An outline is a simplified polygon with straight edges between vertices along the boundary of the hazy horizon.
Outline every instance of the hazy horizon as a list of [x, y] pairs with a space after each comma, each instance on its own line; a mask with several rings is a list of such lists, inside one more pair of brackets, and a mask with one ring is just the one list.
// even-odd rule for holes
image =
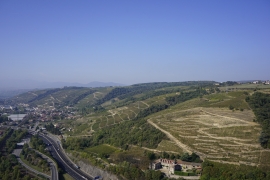
[[222, 81], [259, 80], [269, 80], [270, 56], [270, 1], [251, 1], [247, 0], [233, 1], [138, 1], [134, 2], [126, 1], [70, 1], [66, 2], [46, 1], [4, 1], [0, 2], [0, 58], [1, 62], [0, 83], [11, 81], [63, 82], [86, 84], [93, 81], [118, 83], [127, 85], [139, 83], [154, 82], [170, 82], [206, 80]]

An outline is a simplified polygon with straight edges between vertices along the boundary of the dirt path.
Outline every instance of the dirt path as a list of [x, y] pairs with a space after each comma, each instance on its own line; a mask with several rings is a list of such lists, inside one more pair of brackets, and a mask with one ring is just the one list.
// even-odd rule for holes
[[148, 107], [149, 107], [149, 105], [143, 101], [139, 101], [144, 104]]
[[105, 126], [110, 126], [108, 124], [109, 120], [107, 116], [105, 116], [107, 120], [107, 122]]
[[94, 92], [93, 94], [95, 99], [98, 99], [95, 94]]
[[102, 121], [102, 118], [100, 118], [99, 127], [100, 129], [101, 127], [100, 125]]
[[112, 116], [113, 116], [117, 113], [111, 110], [108, 110], [109, 114], [110, 112]]
[[122, 113], [125, 114], [126, 114], [128, 118], [128, 120], [131, 120], [128, 114], [126, 113]]
[[123, 122], [124, 121], [126, 121], [119, 115], [121, 114], [117, 114]]
[[[163, 152], [163, 151], [155, 149], [151, 149], [146, 147], [140, 147], [140, 148], [150, 151], [155, 152], [159, 152], [157, 153]], [[166, 152], [175, 153], [173, 154], [177, 154], [180, 152], [170, 151], [166, 151]], [[138, 147], [140, 146], [130, 145], [134, 147]]]
[[211, 159], [211, 161], [216, 162], [227, 164], [240, 165], [240, 163], [234, 162], [225, 161], [219, 160], [215, 160]]
[[138, 114], [132, 110], [129, 110], [135, 114], [135, 116], [136, 118]]
[[176, 143], [176, 145], [183, 149], [185, 151], [189, 153], [192, 153], [193, 151], [191, 148], [181, 142], [173, 136], [168, 132], [161, 128], [153, 122], [150, 120], [152, 119], [148, 119], [147, 122], [164, 133], [165, 134], [166, 134], [168, 138]]
[[240, 121], [254, 126], [255, 125], [259, 125], [257, 123], [243, 120], [242, 119], [230, 117], [216, 114], [206, 111], [201, 108], [200, 110], [205, 113], [208, 114], [219, 117], [227, 118], [227, 119]]
[[113, 114], [112, 116], [114, 120], [114, 124], [117, 124], [115, 122], [115, 118]]
[[89, 134], [87, 135], [72, 135], [68, 137], [86, 137], [93, 136]]
[[35, 96], [39, 96], [38, 95], [32, 92], [28, 92], [31, 94]]
[[[214, 136], [208, 133], [203, 131], [204, 130], [208, 130], [212, 128], [199, 128], [199, 130], [197, 132], [205, 135], [213, 139], [225, 140], [230, 141], [251, 141], [251, 139], [242, 139], [231, 137], [227, 137], [229, 136], [225, 137], [220, 137]], [[244, 144], [243, 142], [242, 144]]]
[[54, 98], [59, 102], [63, 102], [58, 99], [59, 98]]

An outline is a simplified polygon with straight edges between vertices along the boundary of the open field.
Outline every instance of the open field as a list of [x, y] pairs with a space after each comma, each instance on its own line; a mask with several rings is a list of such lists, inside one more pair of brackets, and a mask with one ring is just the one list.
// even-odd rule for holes
[[155, 150], [162, 152], [163, 152], [163, 151], [172, 153], [177, 154], [182, 154], [183, 152], [183, 150], [176, 145], [176, 143], [170, 140], [162, 140], [159, 144], [157, 148]]
[[111, 154], [116, 151], [118, 151], [120, 150], [112, 146], [105, 144], [101, 144], [103, 145], [100, 145], [93, 147], [85, 149], [84, 151], [91, 153], [100, 154]]
[[220, 90], [225, 91], [226, 91], [226, 89], [230, 90], [231, 89], [256, 89], [254, 88], [261, 89], [265, 89], [270, 88], [270, 85], [258, 84], [239, 84], [237, 85], [230, 86], [224, 87], [220, 87]]

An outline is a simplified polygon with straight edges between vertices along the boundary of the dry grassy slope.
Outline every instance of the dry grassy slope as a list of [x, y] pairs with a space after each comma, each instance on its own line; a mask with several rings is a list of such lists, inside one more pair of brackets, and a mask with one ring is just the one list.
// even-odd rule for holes
[[[146, 99], [142, 101], [137, 101], [117, 108], [113, 105], [118, 102], [112, 103], [111, 104], [111, 100], [106, 102], [102, 105], [105, 109], [105, 111], [97, 113], [90, 114], [77, 119], [74, 122], [75, 125], [71, 128], [74, 130], [68, 132], [66, 131], [66, 135], [69, 135], [78, 137], [91, 135], [91, 134], [99, 129], [106, 127], [112, 126], [121, 123], [125, 123], [123, 122], [129, 121], [135, 118], [141, 110], [145, 109], [154, 104], [161, 104], [165, 103], [165, 98], [168, 96], [172, 96], [176, 94], [177, 93], [168, 93], [170, 94], [161, 95], [152, 97], [148, 99]], [[99, 91], [93, 94], [92, 95], [92, 99], [93, 98], [95, 94], [95, 99], [100, 99], [105, 93], [101, 91]], [[85, 99], [80, 102], [84, 102], [87, 97]], [[139, 94], [142, 95], [144, 94]], [[68, 128], [70, 127], [65, 127]]]
[[[203, 158], [206, 158], [215, 161], [239, 165], [244, 164], [254, 166], [270, 167], [270, 150], [262, 149], [258, 141], [259, 135], [261, 131], [261, 126], [253, 121], [254, 117], [253, 111], [249, 110], [248, 104], [244, 100], [245, 96], [242, 91], [205, 96], [202, 100], [198, 98], [177, 105], [167, 110], [158, 113], [149, 117], [148, 122], [165, 133], [182, 151], [191, 152], [195, 152]], [[236, 110], [232, 111], [227, 107], [232, 104], [235, 108], [243, 108], [245, 111]], [[169, 151], [170, 147], [167, 148]]]
[[[155, 96], [155, 97], [147, 99], [143, 101], [139, 101], [132, 103], [128, 104], [128, 105], [116, 108], [112, 106], [111, 108], [105, 107], [107, 108], [106, 112], [102, 112], [102, 114], [93, 114], [82, 118], [83, 120], [81, 121], [84, 121], [88, 119], [92, 119], [91, 127], [90, 124], [88, 130], [91, 129], [89, 132], [92, 132], [104, 127], [113, 125], [134, 119], [138, 114], [141, 110], [148, 108], [150, 105], [157, 104], [161, 104], [165, 102], [165, 100], [166, 96], [171, 95], [173, 94], [167, 94], [165, 95]], [[82, 134], [87, 132], [85, 131], [81, 131]], [[175, 94], [174, 92], [173, 95]]]

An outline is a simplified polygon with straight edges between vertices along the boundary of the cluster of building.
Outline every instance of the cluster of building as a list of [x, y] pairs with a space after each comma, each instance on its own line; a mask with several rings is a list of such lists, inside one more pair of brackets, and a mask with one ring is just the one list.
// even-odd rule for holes
[[268, 80], [264, 81], [254, 81], [251, 83], [256, 84], [262, 84], [269, 85], [270, 83], [270, 81]]
[[14, 107], [9, 105], [0, 105], [0, 111], [5, 113], [9, 113], [14, 111]]
[[73, 119], [77, 117], [74, 112], [68, 111], [63, 111], [54, 109], [50, 110], [42, 109], [40, 109], [30, 113], [32, 115], [36, 117], [36, 119], [40, 120], [41, 121], [45, 122], [53, 120], [64, 119]]
[[74, 119], [78, 118], [79, 115], [78, 115], [70, 109], [57, 110], [56, 108], [50, 108], [46, 109], [39, 107], [29, 107], [28, 104], [17, 104], [16, 106], [8, 105], [0, 105], [0, 116], [7, 116], [9, 121], [4, 124], [10, 125], [14, 125], [18, 124], [18, 122], [23, 120], [24, 119], [28, 119], [30, 123], [31, 122], [37, 120], [45, 122], [49, 122], [53, 120], [70, 119]]
[[181, 171], [185, 172], [189, 170], [194, 170], [194, 169], [198, 172], [200, 172], [202, 170], [201, 163], [186, 162], [181, 160], [175, 159], [176, 160], [162, 159], [158, 159], [149, 164], [149, 169], [156, 170], [158, 170], [166, 168], [169, 172], [170, 174], [174, 174], [176, 170], [177, 171]]

